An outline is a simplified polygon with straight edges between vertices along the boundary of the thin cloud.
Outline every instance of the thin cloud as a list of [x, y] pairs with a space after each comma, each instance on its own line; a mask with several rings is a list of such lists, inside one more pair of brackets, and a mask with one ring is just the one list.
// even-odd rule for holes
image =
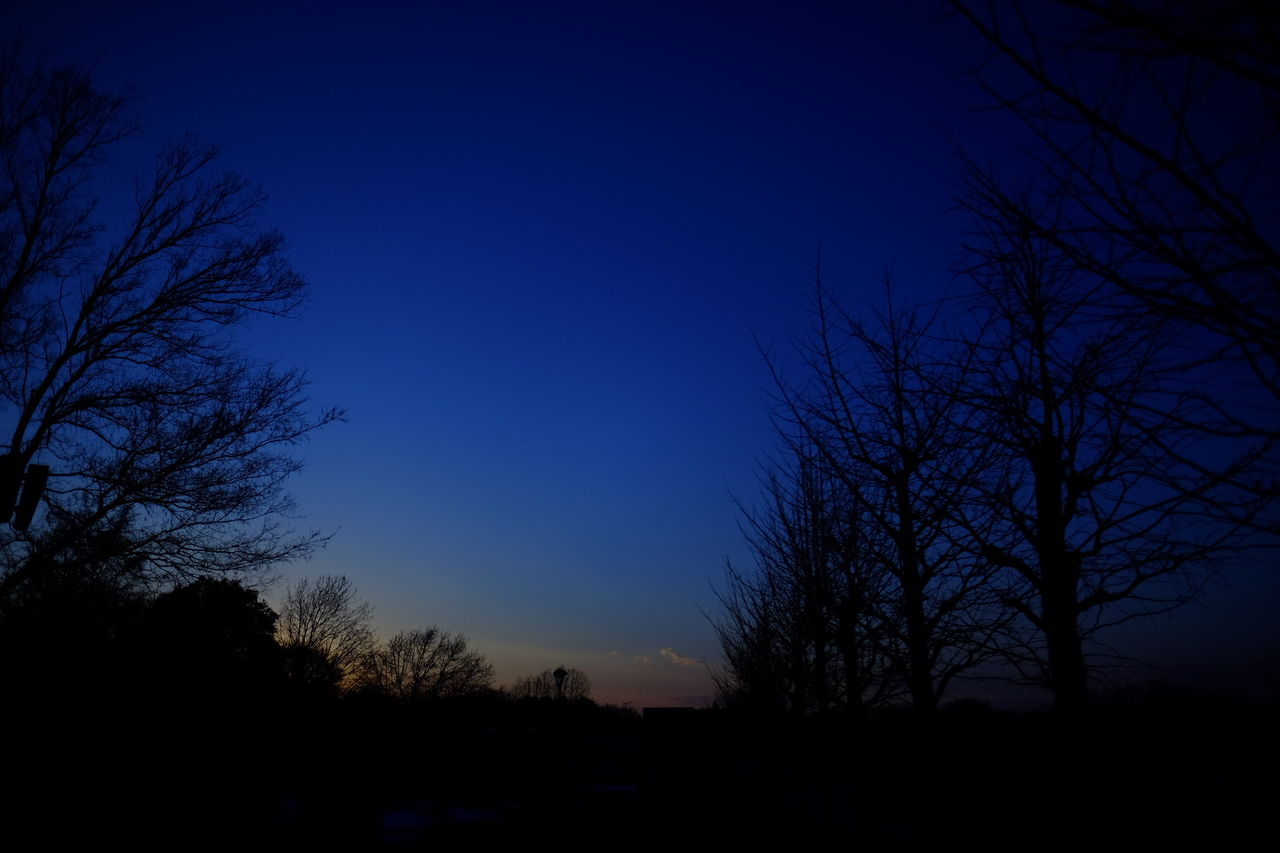
[[694, 667], [703, 665], [703, 661], [698, 660], [684, 656], [672, 649], [671, 647], [660, 649], [660, 654], [676, 664], [688, 667]]

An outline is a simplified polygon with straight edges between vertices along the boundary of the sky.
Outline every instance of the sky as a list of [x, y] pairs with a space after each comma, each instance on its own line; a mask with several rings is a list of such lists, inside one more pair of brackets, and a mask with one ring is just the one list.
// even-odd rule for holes
[[286, 234], [291, 263], [311, 281], [311, 301], [302, 319], [255, 324], [246, 343], [256, 355], [307, 368], [316, 404], [344, 406], [348, 420], [317, 435], [302, 451], [308, 467], [292, 486], [305, 525], [334, 535], [311, 561], [283, 568], [272, 601], [297, 577], [344, 573], [373, 605], [380, 634], [433, 624], [462, 633], [495, 664], [499, 683], [564, 664], [586, 671], [601, 702], [696, 706], [710, 701], [718, 647], [708, 619], [726, 560], [749, 565], [735, 501], [755, 502], [760, 466], [775, 444], [769, 417], [770, 374], [762, 350], [784, 360], [807, 323], [805, 304], [819, 247], [827, 280], [851, 300], [876, 299], [886, 267], [908, 298], [928, 298], [948, 287], [964, 221], [951, 210], [956, 146], [995, 157], [1009, 145], [1002, 117], [971, 110], [981, 99], [965, 73], [981, 49], [930, 0], [889, 3], [506, 2], [169, 4], [47, 1], [16, 10], [7, 26], [52, 61], [90, 64], [104, 89], [132, 88], [146, 124], [137, 153], [187, 131], [224, 147], [220, 163], [261, 183], [271, 198], [263, 220]]

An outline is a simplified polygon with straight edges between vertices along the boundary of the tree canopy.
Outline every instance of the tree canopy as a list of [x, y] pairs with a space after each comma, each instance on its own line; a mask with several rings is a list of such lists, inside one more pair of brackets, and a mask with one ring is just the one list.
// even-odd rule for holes
[[[50, 467], [43, 522], [27, 533], [0, 528], [0, 600], [73, 549], [88, 532], [107, 524], [119, 528], [118, 552], [138, 556], [145, 571], [168, 578], [257, 569], [307, 553], [319, 536], [293, 533], [285, 520], [294, 506], [284, 484], [302, 465], [291, 450], [315, 430], [341, 416], [336, 409], [313, 410], [306, 399], [304, 373], [255, 360], [242, 349], [235, 331], [253, 316], [294, 316], [305, 299], [305, 281], [287, 264], [283, 237], [258, 223], [266, 196], [242, 175], [217, 170], [217, 148], [188, 137], [166, 143], [146, 169], [119, 159], [140, 126], [126, 97], [100, 91], [84, 69], [33, 66], [18, 46], [0, 50], [0, 422], [0, 489], [6, 500], [37, 461]], [[121, 166], [133, 171], [125, 188], [118, 185]]]

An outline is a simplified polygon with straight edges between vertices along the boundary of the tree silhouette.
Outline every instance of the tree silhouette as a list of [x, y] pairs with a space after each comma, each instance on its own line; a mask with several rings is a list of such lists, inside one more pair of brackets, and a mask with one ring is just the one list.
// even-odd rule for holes
[[205, 577], [157, 596], [146, 611], [136, 637], [139, 658], [152, 691], [158, 694], [160, 701], [174, 701], [184, 708], [219, 708], [258, 705], [271, 699], [284, 680], [280, 650], [274, 639], [276, 615], [260, 598], [257, 592], [227, 578]]
[[435, 625], [427, 628], [400, 632], [365, 656], [358, 675], [359, 686], [366, 691], [403, 700], [418, 700], [469, 695], [488, 688], [492, 684], [493, 668], [480, 653], [468, 650], [464, 635], [440, 631]]
[[123, 677], [132, 665], [132, 638], [154, 592], [143, 580], [144, 574], [136, 556], [121, 557], [120, 539], [131, 534], [119, 525], [106, 522], [78, 537], [75, 548], [63, 552], [50, 568], [19, 588], [7, 602], [0, 619], [0, 666], [4, 670], [11, 697], [25, 691], [25, 701], [53, 703], [61, 707], [67, 700], [79, 701], [86, 695], [117, 696], [127, 688], [129, 678]]
[[322, 653], [313, 647], [298, 645], [281, 646], [281, 653], [284, 676], [295, 696], [304, 699], [331, 699], [339, 695], [345, 677], [344, 672]]
[[1005, 652], [1024, 672], [1051, 687], [1058, 708], [1076, 712], [1087, 704], [1090, 658], [1104, 629], [1133, 618], [1165, 612], [1193, 598], [1216, 563], [1239, 546], [1263, 502], [1232, 489], [1230, 476], [1209, 475], [1187, 462], [1204, 436], [1192, 426], [1205, 404], [1200, 394], [1188, 393], [1175, 357], [1178, 327], [1155, 315], [1141, 321], [1113, 302], [1109, 285], [1025, 224], [1047, 212], [1014, 216], [977, 205], [973, 209], [981, 218], [982, 240], [973, 245], [976, 321], [966, 356], [971, 365], [955, 392], [983, 425], [991, 476], [975, 481], [993, 524], [973, 533], [982, 556], [1005, 572], [998, 582], [1001, 596], [1034, 629], [1024, 645], [1007, 646]]
[[[364, 657], [374, 648], [371, 604], [358, 599], [354, 584], [346, 576], [324, 575], [313, 580], [304, 578], [288, 588], [281, 603], [276, 629], [279, 642], [293, 663], [290, 673], [301, 679], [320, 678], [327, 681], [336, 677], [336, 682], [351, 681]], [[320, 661], [328, 662], [322, 667]]]
[[1027, 205], [988, 170], [971, 167], [970, 188], [987, 208], [1021, 218], [1020, 228], [1046, 243], [1077, 268], [1127, 296], [1137, 317], [1151, 312], [1171, 320], [1187, 332], [1176, 341], [1187, 372], [1207, 378], [1199, 392], [1214, 405], [1201, 411], [1195, 427], [1221, 435], [1251, 437], [1264, 445], [1243, 483], [1273, 496], [1280, 490], [1275, 445], [1280, 436], [1280, 245], [1275, 228], [1280, 202], [1274, 189], [1280, 179], [1280, 11], [1275, 4], [1236, 0], [1210, 2], [1061, 0], [1050, 5], [1008, 0], [979, 4], [950, 0], [949, 7], [977, 33], [989, 50], [977, 76], [994, 104], [1028, 128], [1037, 175], [1035, 187], [1054, 203]]
[[307, 552], [317, 536], [292, 534], [280, 521], [292, 506], [283, 484], [301, 465], [288, 450], [339, 412], [308, 410], [303, 373], [254, 362], [237, 349], [234, 329], [253, 315], [292, 315], [304, 299], [305, 283], [284, 261], [282, 236], [254, 223], [265, 196], [238, 174], [214, 172], [216, 149], [186, 137], [164, 146], [151, 169], [134, 177], [131, 198], [96, 197], [112, 175], [110, 158], [137, 129], [127, 99], [98, 91], [82, 69], [27, 67], [18, 46], [0, 52], [0, 420], [6, 430], [0, 448], [0, 493], [8, 496], [29, 464], [38, 458], [53, 469], [45, 499], [49, 524], [29, 534], [0, 530], [5, 557], [0, 602], [40, 572], [48, 571], [90, 531], [124, 518], [132, 533], [118, 541], [122, 552], [142, 556], [150, 573], [171, 578], [262, 567]]
[[973, 511], [972, 494], [987, 474], [989, 456], [985, 443], [974, 440], [969, 414], [949, 390], [964, 382], [970, 367], [968, 359], [943, 360], [935, 331], [938, 309], [904, 307], [896, 303], [891, 278], [886, 277], [884, 308], [860, 320], [831, 299], [818, 279], [813, 339], [809, 347], [808, 372], [814, 379], [805, 393], [785, 391], [789, 411], [861, 509], [859, 518], [866, 555], [890, 581], [880, 620], [891, 643], [889, 648], [917, 711], [932, 712], [952, 680], [982, 663], [989, 653], [991, 636], [1003, 624], [1004, 614], [989, 592], [989, 569], [971, 552], [969, 532], [988, 523], [984, 515]]
[[[932, 711], [949, 684], [999, 659], [1012, 664], [1017, 678], [1046, 685], [1062, 711], [1077, 712], [1087, 705], [1091, 673], [1112, 654], [1103, 643], [1107, 629], [1129, 620], [1167, 612], [1193, 599], [1219, 562], [1249, 545], [1269, 498], [1238, 485], [1241, 472], [1257, 458], [1247, 453], [1211, 470], [1196, 461], [1214, 452], [1199, 424], [1215, 405], [1186, 380], [1177, 344], [1182, 325], [1159, 315], [1136, 318], [1111, 283], [1092, 274], [1026, 223], [1052, 221], [1052, 210], [1012, 214], [977, 193], [965, 199], [979, 226], [970, 248], [972, 293], [923, 309], [903, 310], [890, 299], [871, 323], [850, 315], [825, 293], [819, 277], [813, 324], [799, 380], [777, 377], [785, 458], [768, 479], [766, 509], [747, 515], [746, 533], [759, 565], [753, 575], [730, 569], [717, 628], [726, 663], [718, 684], [725, 702], [799, 712], [857, 708], [860, 700], [887, 701], [901, 686], [917, 711]], [[949, 334], [934, 333], [938, 313], [948, 311]]]
[[819, 459], [817, 451], [798, 440], [790, 442], [786, 455], [765, 477], [766, 506], [753, 512], [743, 508], [743, 530], [755, 558], [755, 571], [748, 573], [729, 564], [723, 588], [717, 591], [721, 611], [712, 618], [725, 660], [724, 669], [714, 674], [719, 701], [727, 707], [767, 713], [844, 710], [858, 714], [898, 696], [902, 679], [892, 664], [881, 609], [891, 581], [880, 564], [868, 558], [856, 499]]
[[562, 668], [564, 674], [562, 682], [558, 682], [554, 670], [548, 669], [536, 675], [526, 676], [516, 680], [510, 689], [511, 696], [518, 699], [563, 699], [572, 701], [589, 699], [592, 685], [586, 673], [575, 668]]
[[[930, 351], [930, 313], [895, 305], [890, 285], [885, 310], [866, 323], [841, 308], [825, 290], [818, 272], [811, 333], [801, 346], [805, 364], [798, 380], [775, 374], [780, 400], [780, 431], [788, 448], [787, 470], [768, 482], [770, 504], [762, 516], [749, 516], [748, 538], [761, 566], [754, 581], [730, 571], [731, 595], [721, 597], [729, 619], [719, 626], [734, 683], [755, 693], [784, 675], [791, 695], [785, 704], [792, 709], [835, 707], [857, 708], [865, 698], [882, 701], [893, 692], [891, 680], [904, 686], [916, 711], [932, 712], [949, 684], [990, 657], [993, 639], [1007, 619], [988, 582], [993, 570], [972, 549], [971, 532], [990, 523], [970, 499], [987, 468], [987, 447], [966, 421], [969, 412], [949, 389], [964, 381], [965, 360], [950, 362]], [[742, 670], [764, 664], [765, 649], [770, 649], [764, 684]]]

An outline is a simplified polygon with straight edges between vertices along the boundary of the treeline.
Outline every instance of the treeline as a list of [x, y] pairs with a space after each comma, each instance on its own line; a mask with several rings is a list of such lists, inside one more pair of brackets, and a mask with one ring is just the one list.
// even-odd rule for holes
[[[745, 531], [757, 565], [729, 567], [716, 623], [726, 661], [718, 687], [726, 704], [779, 711], [854, 713], [901, 702], [930, 713], [959, 679], [998, 679], [1043, 685], [1063, 712], [1085, 709], [1101, 669], [1126, 657], [1107, 644], [1108, 628], [1164, 613], [1195, 598], [1215, 574], [1255, 549], [1275, 547], [1280, 431], [1280, 252], [1275, 241], [1276, 76], [1261, 72], [1275, 48], [1274, 16], [1251, 4], [1057, 4], [1056, 17], [1018, 1], [975, 6], [957, 1], [948, 4], [990, 49], [977, 80], [994, 105], [1026, 125], [1028, 139], [1018, 181], [963, 156], [958, 203], [971, 225], [950, 295], [924, 305], [903, 305], [887, 276], [883, 301], [855, 306], [834, 296], [817, 273], [810, 333], [797, 345], [798, 365], [773, 358], [780, 451], [764, 472], [765, 503], [745, 511]], [[1114, 86], [1092, 88], [1073, 74], [1073, 63], [1087, 63]], [[1230, 125], [1214, 119], [1220, 103], [1238, 105]]]
[[419, 832], [445, 836], [467, 822], [450, 819], [450, 809], [482, 810], [495, 801], [520, 804], [474, 827], [473, 835], [544, 831], [532, 807], [572, 791], [589, 753], [577, 745], [598, 732], [634, 731], [638, 714], [591, 702], [589, 679], [581, 671], [559, 668], [521, 678], [510, 690], [495, 686], [491, 664], [461, 636], [433, 627], [404, 631], [380, 642], [350, 580], [329, 575], [288, 586], [273, 609], [258, 592], [229, 577], [207, 577], [159, 586], [113, 560], [61, 562], [8, 601], [0, 623], [0, 667], [4, 668], [5, 774], [0, 820], [13, 837], [34, 837], [56, 826], [59, 836], [77, 846], [116, 836], [149, 849], [239, 849], [364, 848], [395, 834], [393, 816], [410, 807]]
[[277, 612], [256, 591], [228, 577], [203, 577], [157, 590], [126, 564], [89, 560], [62, 563], [28, 585], [9, 604], [0, 623], [0, 662], [5, 668], [11, 702], [39, 707], [86, 701], [147, 705], [180, 704], [207, 713], [235, 706], [318, 704], [343, 697], [410, 703], [481, 697], [492, 700], [554, 698], [590, 701], [590, 679], [582, 671], [561, 669], [523, 677], [509, 691], [495, 685], [493, 667], [481, 653], [470, 648], [465, 637], [433, 626], [399, 632], [383, 642], [376, 639], [370, 605], [359, 598], [351, 581], [342, 575], [303, 579], [286, 589]]
[[[1061, 710], [1080, 710], [1088, 701], [1090, 670], [1116, 653], [1099, 644], [1107, 627], [1167, 611], [1195, 597], [1222, 562], [1252, 545], [1268, 500], [1239, 479], [1251, 465], [1250, 452], [1226, 447], [1204, 433], [1201, 395], [1175, 346], [1178, 331], [1158, 318], [1142, 318], [1067, 265], [1037, 239], [995, 220], [973, 268], [972, 290], [936, 305], [903, 307], [889, 284], [881, 310], [855, 313], [841, 307], [819, 281], [815, 289], [812, 331], [798, 375], [778, 373], [777, 420], [782, 449], [763, 474], [765, 504], [745, 512], [745, 533], [757, 565], [729, 567], [717, 626], [726, 663], [718, 684], [724, 703], [768, 710], [853, 713], [903, 703], [931, 712], [961, 679], [993, 678], [1044, 684]], [[1230, 455], [1224, 467], [1205, 461], [1215, 453]]]
[[314, 579], [302, 579], [287, 589], [281, 603], [276, 633], [291, 684], [321, 693], [375, 695], [408, 701], [495, 694], [521, 699], [549, 699], [590, 700], [591, 681], [584, 671], [561, 667], [518, 678], [509, 689], [494, 689], [493, 668], [480, 653], [469, 649], [465, 636], [440, 630], [437, 626], [401, 631], [383, 643], [376, 642], [370, 605], [359, 598], [349, 577], [326, 574]]

